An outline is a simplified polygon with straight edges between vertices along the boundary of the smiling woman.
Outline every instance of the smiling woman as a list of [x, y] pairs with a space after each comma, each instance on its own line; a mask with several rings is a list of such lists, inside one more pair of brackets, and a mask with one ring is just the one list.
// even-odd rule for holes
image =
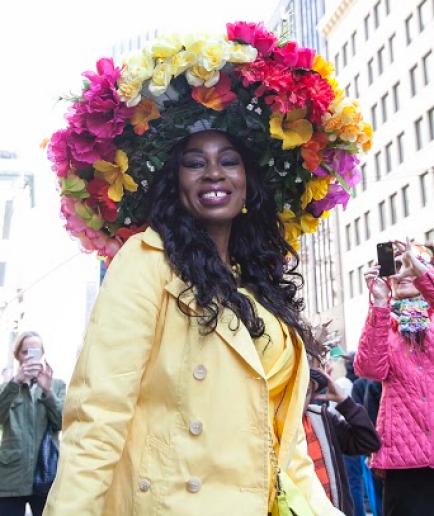
[[[309, 378], [306, 353], [317, 354], [309, 326], [301, 317], [303, 302], [298, 293], [303, 278], [295, 271], [300, 234], [314, 231], [330, 209], [350, 198], [345, 188], [359, 182], [356, 152], [370, 148], [371, 131], [354, 104], [342, 95], [327, 63], [311, 49], [300, 49], [295, 42], [280, 42], [260, 24], [239, 22], [227, 25], [226, 36], [164, 36], [117, 68], [110, 59], [100, 59], [96, 72], [86, 72], [85, 90], [67, 114], [68, 127], [53, 134], [48, 151], [61, 185], [62, 209], [68, 228], [88, 250], [95, 250], [111, 262], [90, 321], [85, 342], [69, 389], [58, 477], [51, 491], [45, 516], [105, 515], [214, 516], [285, 516], [291, 514], [323, 516], [341, 515], [327, 497], [308, 458], [302, 422], [303, 405]], [[353, 132], [349, 141], [346, 127], [350, 122]]]

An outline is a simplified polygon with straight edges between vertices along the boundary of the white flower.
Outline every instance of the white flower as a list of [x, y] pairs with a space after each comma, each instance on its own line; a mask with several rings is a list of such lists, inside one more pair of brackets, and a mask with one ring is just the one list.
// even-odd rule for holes
[[289, 170], [290, 168], [290, 163], [286, 161], [284, 163], [284, 168], [285, 170]]
[[124, 220], [124, 224], [126, 225], [130, 225], [132, 221], [130, 217], [126, 217]]
[[296, 183], [301, 183], [303, 181], [302, 178], [301, 178], [297, 176], [294, 181]]
[[286, 176], [288, 172], [285, 170], [277, 170], [277, 172], [281, 177], [285, 177]]
[[257, 97], [253, 97], [251, 100], [252, 105], [253, 104], [257, 104], [258, 103], [258, 99]]
[[259, 115], [263, 114], [262, 113], [262, 109], [259, 107], [257, 107], [254, 111]]
[[289, 210], [287, 211], [291, 210], [291, 204], [289, 203], [285, 203], [283, 207], [284, 210]]
[[252, 111], [254, 108], [255, 107], [251, 104], [248, 104], [246, 107], [247, 110]]
[[274, 158], [271, 158], [268, 162], [268, 166], [270, 167], [274, 166], [275, 160], [274, 162]]
[[141, 186], [143, 187], [144, 191], [147, 191], [149, 186], [149, 184], [148, 180], [145, 179], [141, 181]]
[[155, 168], [150, 161], [146, 161], [146, 165], [149, 170], [149, 171], [154, 172], [155, 170]]

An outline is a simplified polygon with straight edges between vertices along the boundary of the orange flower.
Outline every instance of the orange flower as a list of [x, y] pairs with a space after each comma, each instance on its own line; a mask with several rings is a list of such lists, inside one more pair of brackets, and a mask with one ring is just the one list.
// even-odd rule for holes
[[153, 101], [145, 97], [136, 107], [133, 115], [130, 120], [130, 121], [133, 126], [134, 133], [138, 135], [142, 135], [149, 130], [149, 121], [154, 120], [160, 118], [160, 114], [156, 105]]
[[221, 77], [218, 83], [212, 87], [199, 86], [192, 89], [192, 98], [199, 103], [207, 107], [216, 111], [223, 111], [232, 101], [236, 99], [236, 94], [230, 90], [231, 80], [227, 75], [221, 74]]
[[303, 159], [303, 166], [306, 170], [313, 171], [319, 167], [321, 160], [321, 151], [327, 146], [328, 140], [327, 135], [322, 132], [315, 132], [311, 139], [306, 143], [302, 145], [301, 151], [301, 155]]

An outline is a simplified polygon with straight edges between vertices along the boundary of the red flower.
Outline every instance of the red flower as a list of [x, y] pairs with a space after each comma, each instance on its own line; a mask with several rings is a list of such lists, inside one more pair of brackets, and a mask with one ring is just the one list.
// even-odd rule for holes
[[123, 227], [119, 228], [116, 232], [116, 236], [124, 243], [133, 235], [143, 231], [146, 229], [147, 225], [138, 226], [132, 225], [128, 227]]
[[310, 69], [312, 68], [315, 55], [315, 50], [310, 48], [299, 48], [297, 54], [297, 61], [295, 65], [296, 67], [301, 68]]
[[87, 204], [92, 207], [98, 207], [103, 218], [108, 222], [112, 222], [116, 221], [118, 213], [117, 210], [117, 204], [109, 198], [108, 193], [109, 184], [101, 178], [96, 178], [88, 182], [87, 189], [91, 197], [87, 200]]
[[237, 98], [235, 93], [231, 91], [231, 80], [227, 75], [221, 74], [219, 82], [214, 86], [209, 88], [204, 86], [194, 87], [192, 90], [192, 98], [197, 102], [207, 107], [216, 111], [222, 111], [232, 102]]
[[298, 58], [298, 48], [297, 43], [293, 41], [289, 41], [286, 45], [276, 48], [273, 53], [273, 56], [276, 62], [280, 63], [288, 67], [293, 67], [297, 64]]
[[275, 47], [277, 43], [277, 39], [275, 35], [267, 30], [262, 24], [249, 23], [245, 22], [237, 22], [232, 24], [230, 23], [226, 24], [228, 39], [232, 41], [237, 41], [252, 45], [256, 48], [261, 55], [268, 55]]
[[301, 150], [301, 155], [303, 159], [303, 167], [307, 170], [312, 172], [318, 168], [322, 159], [322, 155], [321, 151], [326, 147], [328, 143], [328, 139], [326, 134], [322, 132], [315, 132], [310, 140], [306, 143], [302, 145]]

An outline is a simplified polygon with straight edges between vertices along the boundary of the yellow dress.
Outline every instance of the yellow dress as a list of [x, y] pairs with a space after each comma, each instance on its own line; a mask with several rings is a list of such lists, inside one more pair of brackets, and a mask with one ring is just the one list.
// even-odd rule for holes
[[[282, 414], [286, 413], [283, 406], [283, 400], [285, 396], [285, 390], [293, 373], [294, 362], [294, 348], [291, 340], [287, 338], [283, 330], [281, 322], [270, 312], [257, 301], [246, 289], [240, 288], [239, 291], [248, 296], [255, 304], [258, 315], [263, 319], [265, 327], [265, 333], [259, 338], [253, 340], [266, 374], [268, 389], [270, 429], [272, 429], [272, 434], [274, 449], [277, 458], [279, 454], [279, 448], [285, 422], [285, 418]], [[270, 497], [274, 496], [274, 475], [273, 468], [270, 461], [269, 473], [270, 483]]]

